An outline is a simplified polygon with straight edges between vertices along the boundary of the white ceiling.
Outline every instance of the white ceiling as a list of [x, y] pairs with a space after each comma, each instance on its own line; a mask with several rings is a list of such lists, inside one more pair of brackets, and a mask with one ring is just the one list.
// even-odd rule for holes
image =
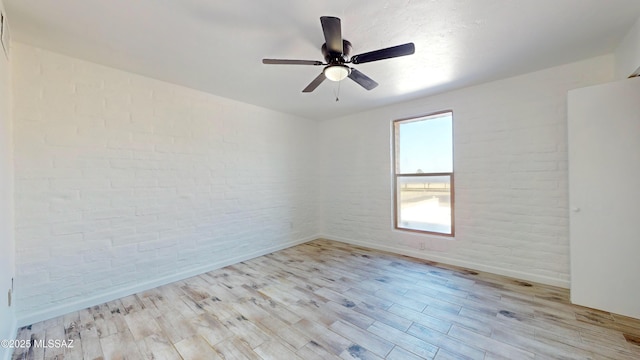
[[[640, 15], [639, 0], [361, 0], [274, 0], [270, 1], [242, 0], [227, 1], [199, 0], [5, 0], [12, 39], [102, 64], [197, 89], [232, 99], [314, 119], [332, 118], [372, 108], [566, 63], [611, 52]], [[410, 56], [357, 65], [358, 69], [381, 84], [370, 92], [348, 79], [339, 83], [339, 102], [334, 101], [338, 83], [324, 81], [315, 92], [303, 94], [301, 90], [322, 71], [322, 67], [308, 66], [262, 65], [261, 58], [323, 60], [320, 50], [324, 40], [319, 18], [325, 15], [341, 17], [343, 37], [352, 42], [354, 54], [410, 42], [415, 42], [416, 53]]]

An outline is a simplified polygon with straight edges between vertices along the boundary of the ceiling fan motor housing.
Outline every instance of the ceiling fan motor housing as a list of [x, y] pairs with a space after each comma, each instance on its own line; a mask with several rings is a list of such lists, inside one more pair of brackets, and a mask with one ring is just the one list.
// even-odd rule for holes
[[351, 52], [352, 47], [351, 43], [347, 40], [343, 40], [343, 49], [342, 53], [330, 52], [327, 48], [326, 42], [322, 45], [321, 50], [322, 53], [326, 62], [331, 65], [338, 64], [343, 64], [348, 61], [348, 58]]

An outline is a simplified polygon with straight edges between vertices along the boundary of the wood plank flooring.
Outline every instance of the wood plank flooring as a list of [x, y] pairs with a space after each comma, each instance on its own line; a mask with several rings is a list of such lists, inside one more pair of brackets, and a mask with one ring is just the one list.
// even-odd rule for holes
[[74, 340], [73, 349], [36, 347], [15, 350], [14, 359], [320, 359], [615, 359], [640, 359], [640, 320], [572, 305], [568, 301], [567, 290], [459, 268], [324, 240], [311, 242], [43, 322], [20, 329], [18, 337], [36, 343], [40, 340]]

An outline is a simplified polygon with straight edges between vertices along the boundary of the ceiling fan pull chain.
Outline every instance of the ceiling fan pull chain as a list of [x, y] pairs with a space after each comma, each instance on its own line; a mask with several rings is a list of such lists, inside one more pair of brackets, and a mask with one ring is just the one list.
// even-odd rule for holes
[[335, 101], [338, 102], [339, 102], [339, 98], [340, 86], [341, 82], [338, 82], [337, 85], [337, 92], [334, 93], [336, 97]]

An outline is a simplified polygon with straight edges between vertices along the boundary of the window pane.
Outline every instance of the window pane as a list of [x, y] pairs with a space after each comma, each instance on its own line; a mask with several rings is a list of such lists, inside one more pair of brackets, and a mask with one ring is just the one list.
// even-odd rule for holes
[[398, 220], [398, 227], [403, 228], [448, 234], [452, 233], [451, 218], [451, 180], [450, 176], [414, 176], [406, 177], [400, 176], [397, 178]]
[[397, 151], [396, 155], [399, 167], [396, 172], [400, 174], [417, 173], [442, 173], [453, 172], [452, 119], [451, 113], [447, 113], [427, 117], [422, 120], [397, 123]]

